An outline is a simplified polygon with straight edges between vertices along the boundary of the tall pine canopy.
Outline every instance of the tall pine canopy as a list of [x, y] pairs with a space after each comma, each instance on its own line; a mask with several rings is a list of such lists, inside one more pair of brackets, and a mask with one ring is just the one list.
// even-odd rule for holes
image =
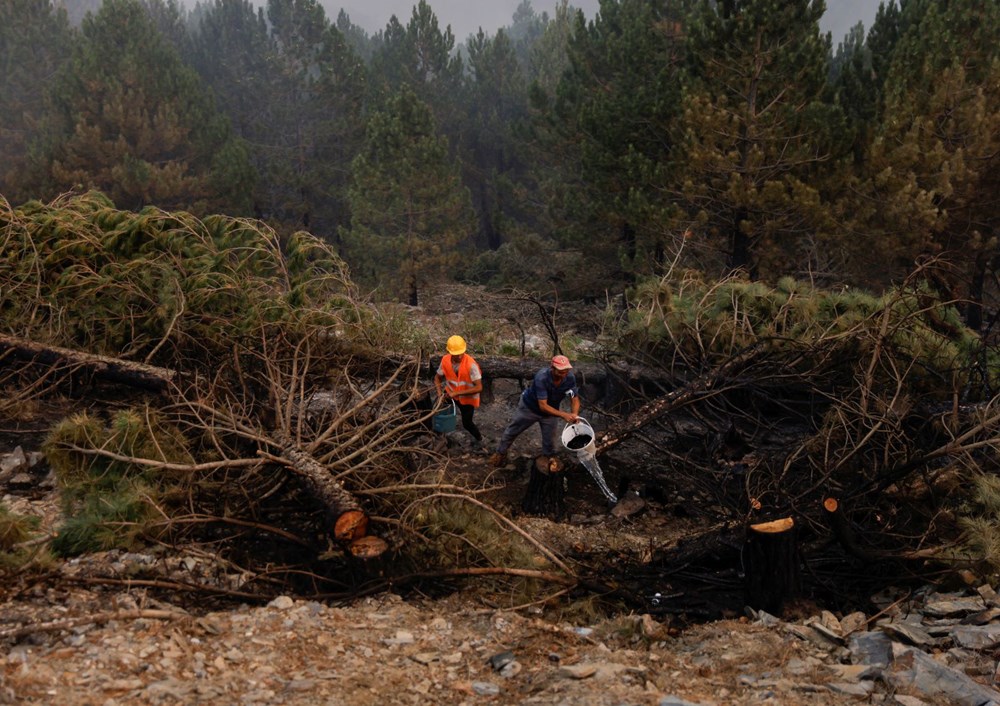
[[68, 58], [72, 37], [66, 13], [55, 10], [50, 0], [4, 0], [0, 5], [0, 191], [11, 203], [26, 200], [35, 195], [24, 188], [30, 146], [36, 135], [36, 126], [46, 115], [45, 88]]
[[819, 20], [824, 11], [824, 0], [701, 0], [690, 26], [690, 82], [683, 102], [686, 143], [680, 192], [684, 205], [698, 223], [695, 234], [704, 235], [725, 255], [728, 268], [753, 276], [786, 273], [791, 262], [806, 262], [810, 270], [823, 269], [814, 245], [818, 234], [829, 228], [827, 212], [816, 183], [823, 164], [836, 155], [833, 137], [842, 130], [840, 112], [826, 101], [829, 41], [819, 30]]
[[1000, 191], [1000, 46], [1000, 3], [988, 2], [908, 0], [898, 14], [898, 38], [888, 64], [881, 118], [858, 189], [866, 198], [855, 210], [859, 226], [872, 234], [874, 245], [861, 255], [874, 255], [884, 268], [888, 262], [897, 273], [912, 265], [915, 259], [931, 256], [940, 258], [943, 279], [950, 281], [948, 294], [968, 300], [966, 315], [968, 324], [977, 330], [983, 321], [982, 303], [989, 273], [1000, 267], [1000, 216], [997, 209], [997, 195]]
[[461, 122], [466, 171], [466, 182], [472, 189], [479, 216], [480, 243], [495, 251], [526, 216], [521, 208], [525, 199], [518, 187], [525, 183], [527, 167], [523, 143], [517, 136], [517, 127], [527, 122], [528, 110], [524, 76], [512, 44], [505, 32], [501, 30], [493, 37], [487, 37], [482, 31], [470, 39], [468, 46], [470, 71], [467, 80], [467, 113]]
[[39, 189], [41, 197], [79, 188], [104, 191], [119, 207], [136, 210], [150, 204], [166, 209], [186, 208], [196, 212], [221, 211], [237, 214], [247, 212], [252, 174], [242, 145], [232, 137], [227, 118], [216, 110], [198, 75], [183, 64], [174, 47], [162, 38], [139, 0], [107, 0], [96, 15], [88, 15], [83, 24], [81, 41], [74, 47], [72, 61], [53, 87], [54, 121], [38, 163], [43, 172]]
[[638, 272], [647, 272], [663, 261], [670, 235], [670, 201], [664, 198], [658, 183], [663, 180], [674, 144], [670, 129], [679, 111], [681, 63], [683, 59], [682, 3], [674, 1], [604, 0], [594, 21], [588, 24], [580, 12], [567, 47], [569, 65], [558, 84], [554, 98], [545, 92], [541, 80], [535, 84], [533, 102], [542, 119], [535, 125], [554, 167], [545, 181], [556, 228], [600, 262], [614, 264], [627, 278]]
[[468, 240], [474, 228], [474, 218], [468, 190], [461, 183], [459, 166], [449, 155], [447, 140], [437, 134], [434, 120], [428, 107], [407, 87], [389, 103], [385, 111], [374, 114], [369, 122], [365, 147], [353, 163], [353, 181], [349, 194], [352, 217], [351, 227], [344, 234], [348, 257], [356, 276], [380, 287], [386, 293], [401, 297], [414, 306], [418, 304], [419, 293], [427, 284], [448, 276], [460, 262], [459, 245]]

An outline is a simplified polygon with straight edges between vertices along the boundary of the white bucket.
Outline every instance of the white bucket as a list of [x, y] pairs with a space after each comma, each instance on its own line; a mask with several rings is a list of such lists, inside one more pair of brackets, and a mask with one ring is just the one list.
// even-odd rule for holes
[[596, 436], [594, 430], [584, 418], [578, 418], [577, 422], [573, 424], [569, 424], [564, 428], [561, 438], [563, 444], [566, 448], [575, 452], [578, 454], [593, 455], [597, 446], [595, 442]]

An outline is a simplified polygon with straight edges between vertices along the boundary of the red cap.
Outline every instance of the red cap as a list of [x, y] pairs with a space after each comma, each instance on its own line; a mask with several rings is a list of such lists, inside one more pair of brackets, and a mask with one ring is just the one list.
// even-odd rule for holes
[[568, 370], [572, 368], [572, 366], [568, 358], [563, 355], [555, 355], [551, 361], [551, 366], [557, 370]]

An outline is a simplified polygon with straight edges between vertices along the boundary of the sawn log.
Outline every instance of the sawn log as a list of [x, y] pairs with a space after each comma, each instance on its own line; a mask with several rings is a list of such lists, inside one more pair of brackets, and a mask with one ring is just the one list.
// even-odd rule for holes
[[[281, 457], [288, 461], [290, 468], [304, 479], [312, 495], [323, 504], [327, 511], [329, 522], [328, 530], [333, 538], [349, 547], [368, 536], [368, 517], [355, 497], [332, 475], [328, 469], [299, 447], [288, 437], [279, 433], [272, 433], [272, 438], [280, 445]], [[382, 551], [388, 548], [386, 542], [364, 544], [367, 559], [373, 556], [373, 547], [380, 546]]]

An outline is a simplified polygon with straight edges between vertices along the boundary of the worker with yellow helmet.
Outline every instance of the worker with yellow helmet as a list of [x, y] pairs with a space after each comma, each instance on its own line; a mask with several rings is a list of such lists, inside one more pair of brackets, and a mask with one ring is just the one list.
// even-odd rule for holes
[[456, 402], [456, 406], [461, 415], [463, 427], [472, 435], [479, 447], [483, 449], [483, 436], [473, 420], [474, 413], [480, 404], [480, 394], [483, 388], [481, 370], [472, 356], [468, 354], [466, 341], [460, 335], [453, 335], [447, 340], [446, 347], [448, 353], [443, 356], [435, 375], [434, 382], [439, 396], [445, 395]]

